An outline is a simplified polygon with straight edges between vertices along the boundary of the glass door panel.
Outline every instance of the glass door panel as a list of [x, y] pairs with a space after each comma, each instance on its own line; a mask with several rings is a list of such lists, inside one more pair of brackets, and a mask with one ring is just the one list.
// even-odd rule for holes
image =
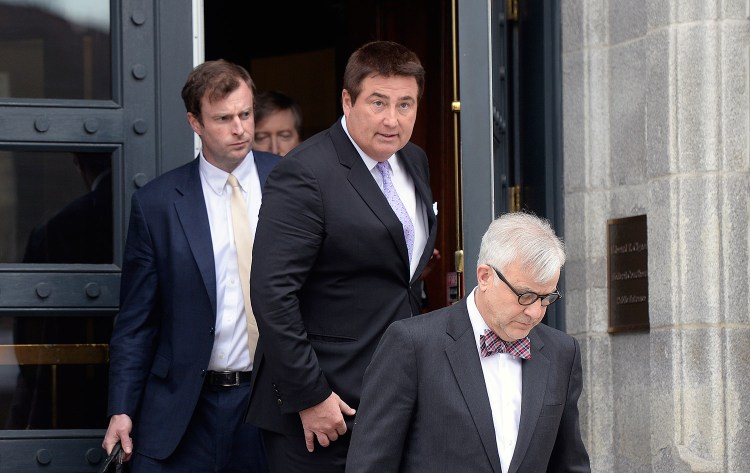
[[0, 263], [102, 264], [113, 264], [113, 205], [111, 152], [73, 152], [0, 150]]
[[107, 100], [112, 99], [112, 70], [110, 2], [102, 0], [0, 0], [0, 98], [30, 98]]
[[7, 430], [60, 429], [101, 429], [106, 423], [108, 343], [112, 333], [112, 316], [81, 316], [21, 315], [0, 317], [0, 426]]

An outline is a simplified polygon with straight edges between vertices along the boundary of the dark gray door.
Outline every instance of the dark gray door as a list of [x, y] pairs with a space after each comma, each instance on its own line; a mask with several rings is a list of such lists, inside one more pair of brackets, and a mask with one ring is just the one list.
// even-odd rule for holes
[[[461, 122], [461, 145], [464, 245], [467, 293], [476, 284], [475, 269], [481, 238], [490, 221], [504, 212], [525, 209], [549, 219], [559, 235], [563, 232], [562, 177], [563, 163], [561, 137], [560, 5], [558, 1], [530, 0], [493, 0], [490, 4], [468, 0], [458, 0]], [[564, 329], [564, 304], [557, 304], [548, 311], [546, 323]]]
[[0, 473], [26, 471], [82, 472], [95, 471], [102, 458], [101, 441], [106, 424], [108, 342], [113, 318], [118, 310], [120, 267], [131, 194], [155, 176], [193, 158], [193, 141], [180, 98], [180, 88], [192, 64], [192, 19], [190, 2], [159, 2], [155, 0], [82, 0], [34, 1], [0, 0]]

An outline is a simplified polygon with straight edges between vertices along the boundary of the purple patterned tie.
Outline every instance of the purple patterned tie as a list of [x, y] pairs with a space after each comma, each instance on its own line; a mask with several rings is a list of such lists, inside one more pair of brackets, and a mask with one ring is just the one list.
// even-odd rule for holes
[[484, 335], [480, 335], [480, 353], [483, 358], [498, 353], [507, 353], [511, 355], [525, 359], [531, 359], [531, 346], [528, 337], [513, 341], [508, 342], [503, 340], [496, 334], [489, 329], [485, 329]]
[[383, 192], [391, 207], [402, 224], [410, 261], [411, 262], [414, 242], [415, 232], [413, 223], [393, 184], [391, 177], [391, 165], [386, 161], [377, 163], [378, 169], [382, 175], [383, 179]]

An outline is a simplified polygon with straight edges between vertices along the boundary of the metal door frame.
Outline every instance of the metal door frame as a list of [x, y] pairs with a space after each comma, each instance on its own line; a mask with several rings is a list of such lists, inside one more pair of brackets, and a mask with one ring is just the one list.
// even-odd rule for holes
[[[519, 136], [518, 121], [509, 105], [518, 99], [517, 86], [508, 91], [508, 77], [517, 73], [513, 66], [513, 58], [508, 58], [506, 10], [510, 4], [518, 15], [520, 0], [488, 0], [484, 2], [469, 0], [458, 0], [459, 91], [461, 118], [460, 135], [462, 194], [464, 277], [465, 291], [469, 292], [476, 284], [476, 265], [482, 236], [491, 220], [510, 209], [509, 181], [514, 177], [508, 175], [511, 159], [521, 160], [517, 147], [510, 151], [508, 141]], [[563, 237], [563, 180], [560, 3], [544, 1], [540, 20], [544, 26], [543, 48], [544, 74], [542, 85], [545, 103], [542, 132], [544, 164], [544, 203], [537, 213], [549, 219], [558, 234]], [[564, 304], [558, 304], [548, 311], [548, 324], [564, 330]], [[564, 273], [559, 285], [564, 290]], [[515, 84], [524, 78], [516, 79]]]
[[[186, 120], [180, 90], [193, 64], [193, 13], [191, 2], [161, 2], [157, 0], [110, 0], [111, 24], [112, 100], [75, 100], [0, 98], [0, 145], [8, 149], [54, 151], [105, 151], [113, 155], [113, 264], [90, 265], [0, 264], [0, 316], [21, 316], [25, 314], [90, 315], [114, 316], [119, 308], [120, 269], [132, 193], [156, 176], [194, 158], [193, 134]], [[102, 452], [100, 446], [107, 420], [102, 419], [102, 430], [0, 430], [0, 450], [4, 459], [0, 471], [7, 471], [36, 464], [46, 472], [70, 471], [65, 465], [85, 463], [94, 472]], [[79, 455], [79, 448], [84, 448], [85, 458]], [[97, 291], [89, 291], [93, 284]]]

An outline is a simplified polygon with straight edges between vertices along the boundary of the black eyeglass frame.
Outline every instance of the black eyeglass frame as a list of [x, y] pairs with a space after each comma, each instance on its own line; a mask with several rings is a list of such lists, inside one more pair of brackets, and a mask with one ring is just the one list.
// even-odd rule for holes
[[[541, 300], [541, 305], [544, 307], [548, 307], [559, 300], [563, 297], [557, 288], [551, 293], [545, 295], [541, 295], [533, 292], [520, 292], [513, 287], [502, 274], [499, 270], [492, 265], [488, 264], [498, 276], [512, 291], [518, 298], [518, 302], [520, 305], [527, 306], [534, 304], [537, 300]], [[534, 295], [534, 299], [524, 303], [521, 299], [530, 295]], [[550, 296], [556, 296], [555, 298], [550, 301]]]

